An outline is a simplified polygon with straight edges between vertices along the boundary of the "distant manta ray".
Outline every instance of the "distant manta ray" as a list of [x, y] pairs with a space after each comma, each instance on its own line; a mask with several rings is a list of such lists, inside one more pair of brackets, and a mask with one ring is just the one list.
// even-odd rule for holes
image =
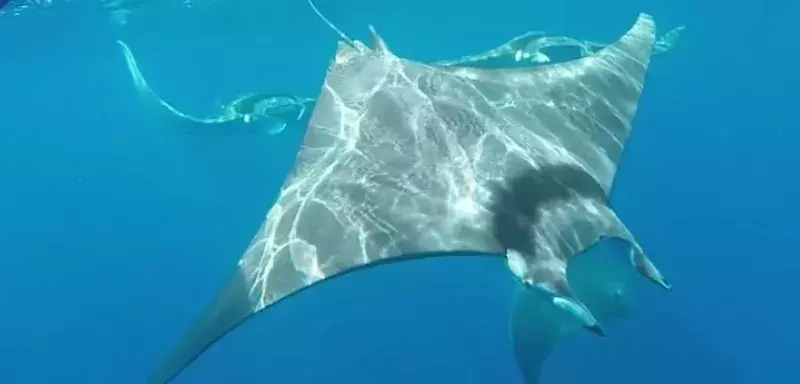
[[[541, 364], [562, 339], [582, 328], [604, 336], [604, 326], [627, 313], [628, 278], [635, 271], [664, 289], [670, 286], [608, 203], [608, 197], [629, 136], [655, 42], [655, 23], [651, 17], [641, 13], [632, 28], [616, 42], [587, 57], [569, 62], [529, 68], [486, 69], [425, 64], [395, 56], [373, 28], [374, 48], [349, 38], [310, 5], [342, 38], [313, 110], [303, 144], [277, 198], [227, 284], [210, 307], [151, 378], [151, 383], [168, 383], [216, 341], [250, 317], [317, 283], [368, 267], [426, 257], [483, 256], [504, 260], [520, 283], [509, 318], [516, 359], [527, 384], [538, 383]], [[604, 239], [623, 247], [627, 256], [583, 254]], [[267, 344], [263, 348], [277, 348], [281, 345]]]
[[[586, 57], [608, 46], [608, 44], [562, 36], [553, 36], [541, 31], [530, 31], [513, 38], [507, 42], [497, 47], [475, 55], [471, 55], [452, 60], [438, 61], [434, 64], [449, 66], [475, 65], [477, 63], [505, 57], [512, 57], [515, 62], [527, 62], [535, 64], [542, 64], [551, 62], [551, 57], [544, 52], [553, 48], [570, 47], [578, 48], [579, 57]], [[672, 49], [676, 43], [681, 33], [685, 30], [685, 26], [678, 26], [662, 35], [655, 43], [652, 55], [664, 53]]]
[[[200, 124], [223, 124], [240, 121], [246, 123], [260, 122], [269, 126], [268, 133], [275, 134], [284, 131], [288, 121], [299, 120], [303, 115], [307, 106], [314, 102], [314, 98], [306, 98], [287, 95], [247, 94], [224, 105], [220, 113], [216, 116], [200, 118], [189, 115], [177, 109], [159, 97], [149, 86], [139, 68], [134, 55], [128, 46], [123, 41], [117, 41], [123, 51], [130, 74], [138, 91], [148, 99], [155, 102], [177, 117]], [[500, 46], [481, 53], [462, 57], [455, 60], [445, 60], [434, 62], [434, 64], [446, 66], [475, 66], [481, 63], [512, 56], [514, 61], [535, 64], [551, 63], [551, 57], [544, 53], [549, 49], [563, 47], [574, 47], [578, 49], [581, 56], [588, 56], [608, 45], [607, 44], [561, 36], [553, 36], [543, 32], [531, 31], [513, 38]], [[680, 26], [669, 31], [656, 41], [653, 54], [663, 53], [671, 49], [685, 27]], [[130, 0], [125, 0], [126, 5]]]
[[288, 95], [264, 94], [247, 94], [225, 104], [218, 115], [209, 117], [196, 117], [183, 112], [172, 106], [157, 95], [148, 84], [140, 70], [133, 54], [129, 47], [123, 41], [117, 41], [124, 54], [128, 69], [136, 89], [145, 99], [158, 105], [179, 118], [196, 124], [217, 125], [235, 123], [256, 124], [260, 126], [266, 126], [268, 134], [276, 134], [282, 132], [286, 127], [288, 122], [301, 120], [304, 115], [308, 105], [314, 102], [314, 98], [306, 98]]

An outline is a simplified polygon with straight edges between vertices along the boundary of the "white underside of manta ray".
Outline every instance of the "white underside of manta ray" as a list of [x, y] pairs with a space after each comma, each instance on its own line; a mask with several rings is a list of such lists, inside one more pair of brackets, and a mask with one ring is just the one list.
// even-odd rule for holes
[[267, 133], [275, 134], [284, 130], [289, 122], [301, 120], [305, 113], [308, 105], [312, 104], [315, 99], [288, 95], [254, 94], [246, 94], [224, 105], [219, 114], [208, 117], [196, 117], [181, 111], [159, 97], [151, 88], [145, 79], [131, 50], [125, 42], [117, 41], [123, 52], [129, 73], [137, 92], [147, 101], [155, 104], [160, 108], [167, 111], [172, 115], [186, 121], [198, 124], [228, 124], [233, 123], [256, 124], [267, 126]]
[[[427, 64], [397, 57], [373, 29], [374, 48], [344, 36], [331, 64], [310, 119], [304, 142], [276, 200], [220, 295], [151, 378], [151, 383], [167, 383], [224, 335], [254, 315], [303, 290], [343, 274], [378, 265], [427, 257], [476, 255], [504, 260], [520, 283], [510, 315], [511, 335], [517, 361], [527, 384], [537, 383], [542, 363], [563, 338], [583, 328], [602, 335], [610, 322], [626, 314], [630, 276], [640, 275], [666, 289], [671, 287], [609, 204], [608, 197], [631, 130], [655, 41], [655, 23], [651, 17], [641, 13], [633, 27], [618, 41], [586, 57], [568, 62], [528, 68], [485, 69]], [[623, 249], [597, 258], [585, 253], [605, 238]], [[269, 342], [262, 348], [282, 348]]]

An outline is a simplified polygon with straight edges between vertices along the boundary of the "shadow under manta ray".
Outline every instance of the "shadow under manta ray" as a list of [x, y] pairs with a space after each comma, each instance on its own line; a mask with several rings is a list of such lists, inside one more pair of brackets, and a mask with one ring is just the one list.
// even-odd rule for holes
[[244, 123], [266, 128], [268, 134], [276, 134], [282, 132], [287, 126], [289, 122], [301, 120], [305, 113], [308, 105], [312, 104], [316, 99], [289, 95], [269, 94], [246, 94], [224, 105], [218, 115], [210, 117], [196, 117], [180, 111], [159, 97], [149, 86], [140, 70], [133, 54], [129, 47], [123, 41], [117, 41], [123, 52], [130, 75], [138, 92], [148, 101], [168, 111], [172, 115], [181, 119], [195, 124], [214, 125], [222, 125], [236, 123]]
[[[167, 383], [225, 334], [255, 314], [315, 284], [363, 268], [416, 258], [471, 254], [504, 258], [521, 284], [511, 314], [512, 335], [519, 365], [528, 383], [537, 382], [541, 363], [570, 330], [583, 327], [603, 335], [606, 323], [624, 314], [624, 282], [593, 267], [568, 273], [582, 257], [575, 258], [604, 238], [616, 238], [628, 247], [627, 267], [666, 289], [671, 288], [612, 209], [607, 201], [632, 125], [655, 40], [655, 24], [651, 17], [641, 13], [633, 27], [617, 42], [589, 56], [569, 62], [532, 68], [486, 69], [430, 65], [396, 57], [373, 29], [374, 49], [337, 31], [348, 43], [340, 43], [315, 106], [301, 150], [274, 203], [223, 291], [150, 380], [154, 383]], [[609, 269], [625, 258], [607, 256], [596, 261]], [[573, 322], [566, 325], [559, 316], [565, 316]]]

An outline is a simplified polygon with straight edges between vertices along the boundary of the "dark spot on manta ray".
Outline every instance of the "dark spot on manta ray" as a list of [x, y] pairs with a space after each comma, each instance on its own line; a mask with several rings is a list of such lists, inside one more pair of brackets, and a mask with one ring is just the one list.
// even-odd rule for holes
[[536, 169], [530, 168], [511, 179], [507, 186], [497, 186], [496, 197], [492, 211], [494, 212], [493, 227], [494, 234], [504, 248], [518, 250], [533, 255], [535, 251], [535, 239], [531, 234], [531, 228], [535, 227], [540, 221], [541, 208], [547, 205], [562, 202], [566, 202], [576, 196], [596, 200], [602, 202], [606, 201], [605, 192], [599, 183], [584, 170], [574, 165], [560, 164], [558, 165], [546, 165]]

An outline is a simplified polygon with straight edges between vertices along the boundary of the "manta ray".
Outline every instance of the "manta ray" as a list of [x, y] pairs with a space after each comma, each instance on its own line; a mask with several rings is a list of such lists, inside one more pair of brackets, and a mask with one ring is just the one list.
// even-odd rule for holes
[[287, 126], [289, 122], [301, 120], [305, 113], [308, 105], [314, 102], [314, 99], [289, 95], [269, 94], [246, 94], [230, 102], [223, 105], [218, 115], [209, 117], [196, 117], [183, 112], [172, 106], [157, 95], [151, 88], [145, 79], [130, 48], [122, 41], [117, 41], [125, 57], [127, 66], [135, 87], [139, 94], [148, 101], [165, 110], [175, 117], [194, 124], [215, 125], [223, 125], [235, 123], [253, 124], [259, 126], [264, 126], [269, 134], [276, 134], [282, 132]]
[[[127, 67], [137, 90], [144, 97], [167, 111], [174, 116], [187, 121], [202, 124], [227, 124], [233, 122], [256, 123], [267, 126], [267, 132], [272, 135], [282, 132], [287, 126], [287, 122], [301, 120], [308, 106], [314, 103], [315, 99], [288, 95], [283, 95], [248, 93], [222, 106], [220, 114], [210, 117], [194, 117], [177, 109], [159, 97], [147, 83], [130, 48], [123, 41], [118, 41], [126, 60]], [[510, 40], [499, 46], [480, 53], [461, 57], [457, 59], [436, 61], [434, 64], [445, 66], [479, 66], [485, 63], [493, 63], [498, 60], [512, 58], [514, 62], [530, 65], [549, 63], [552, 59], [544, 52], [559, 48], [577, 48], [579, 56], [587, 56], [603, 48], [609, 44], [563, 36], [556, 36], [540, 31], [529, 31]], [[656, 41], [653, 54], [660, 54], [672, 49], [685, 26], [679, 26], [667, 32]], [[113, 1], [108, 4], [133, 4], [129, 0]]]
[[[540, 31], [529, 31], [515, 37], [499, 46], [478, 54], [466, 56], [453, 60], [443, 60], [435, 63], [439, 65], [452, 66], [461, 66], [465, 65], [472, 66], [482, 62], [509, 57], [513, 58], [513, 61], [534, 64], [542, 64], [552, 62], [551, 57], [544, 52], [559, 48], [573, 48], [578, 50], [578, 57], [586, 57], [604, 48], [610, 44], [587, 40], [583, 40], [567, 36], [556, 36]], [[657, 55], [671, 50], [686, 27], [681, 25], [666, 32], [656, 40], [652, 54]]]
[[[398, 57], [371, 26], [373, 46], [342, 36], [313, 110], [301, 149], [273, 205], [217, 298], [149, 380], [153, 383], [168, 383], [215, 342], [249, 318], [306, 289], [339, 276], [390, 263], [456, 255], [494, 258], [507, 264], [518, 285], [509, 319], [515, 355], [526, 384], [538, 383], [542, 363], [563, 338], [582, 329], [605, 336], [608, 323], [627, 314], [630, 276], [640, 275], [666, 290], [672, 288], [609, 204], [609, 194], [631, 130], [655, 41], [655, 22], [648, 14], [640, 14], [632, 27], [618, 41], [587, 56], [570, 62], [525, 68], [486, 69], [428, 64]], [[600, 255], [586, 253], [597, 244], [614, 244], [614, 251]]]

